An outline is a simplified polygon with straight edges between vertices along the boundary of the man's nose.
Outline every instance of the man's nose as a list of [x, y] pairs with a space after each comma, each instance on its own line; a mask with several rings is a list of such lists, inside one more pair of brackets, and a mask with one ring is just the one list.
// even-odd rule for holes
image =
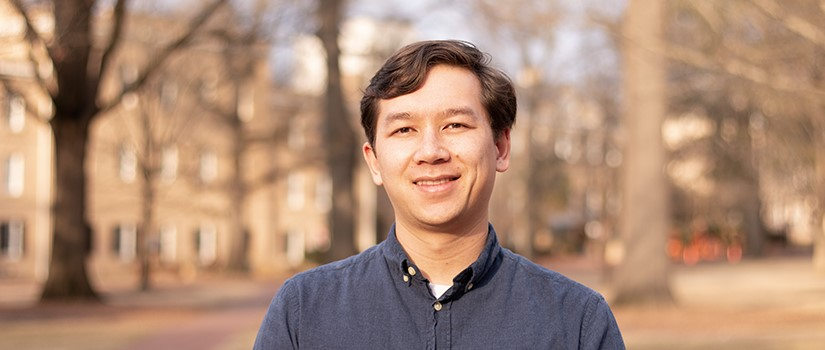
[[442, 136], [435, 130], [428, 130], [421, 133], [421, 138], [414, 156], [414, 161], [418, 164], [426, 163], [429, 164], [437, 164], [449, 161], [450, 157], [449, 149], [447, 149]]

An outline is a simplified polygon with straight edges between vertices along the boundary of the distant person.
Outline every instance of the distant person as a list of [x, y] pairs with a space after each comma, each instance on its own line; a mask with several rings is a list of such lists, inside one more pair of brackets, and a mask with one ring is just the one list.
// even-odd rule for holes
[[624, 349], [623, 339], [610, 309], [601, 294], [501, 247], [489, 219], [488, 210], [496, 173], [508, 170], [510, 157], [510, 131], [516, 117], [516, 97], [511, 81], [501, 72], [491, 67], [486, 56], [471, 44], [459, 41], [425, 41], [406, 46], [389, 58], [371, 80], [361, 101], [361, 122], [368, 140], [361, 148], [375, 184], [384, 186], [394, 208], [395, 222], [385, 241], [355, 256], [304, 272], [286, 281], [269, 306], [255, 342], [254, 349], [420, 349]]

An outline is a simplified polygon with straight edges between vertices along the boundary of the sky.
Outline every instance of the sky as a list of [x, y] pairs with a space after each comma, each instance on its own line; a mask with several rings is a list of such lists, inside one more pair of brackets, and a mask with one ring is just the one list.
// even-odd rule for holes
[[[360, 15], [382, 18], [391, 17], [408, 19], [422, 40], [433, 39], [458, 39], [473, 42], [493, 57], [493, 63], [501, 67], [511, 75], [516, 76], [520, 59], [514, 51], [506, 48], [506, 40], [497, 39], [489, 33], [483, 20], [472, 15], [472, 0], [458, 1], [361, 0], [354, 0], [350, 7], [350, 15]], [[617, 69], [617, 60], [612, 50], [603, 50], [609, 43], [609, 39], [601, 29], [586, 25], [588, 11], [595, 11], [606, 16], [615, 18], [621, 15], [625, 1], [602, 2], [594, 0], [585, 1], [558, 1], [566, 15], [556, 29], [555, 41], [552, 46], [548, 59], [541, 60], [548, 79], [566, 84], [575, 84], [583, 74], [597, 65], [602, 69]], [[533, 51], [538, 55], [542, 56], [542, 48], [535, 47]]]
[[[397, 19], [409, 22], [420, 39], [458, 39], [472, 42], [491, 55], [494, 64], [500, 67], [513, 77], [517, 77], [521, 58], [506, 39], [497, 38], [488, 31], [484, 20], [472, 14], [472, 0], [439, 1], [431, 0], [412, 1], [408, 0], [350, 0], [347, 15], [351, 17], [365, 16], [381, 19]], [[582, 75], [597, 69], [609, 71], [619, 69], [614, 50], [609, 49], [610, 40], [601, 29], [586, 24], [587, 14], [594, 11], [614, 18], [620, 15], [625, 1], [606, 2], [595, 0], [571, 1], [559, 0], [565, 15], [555, 30], [555, 41], [547, 52], [536, 44], [530, 49], [534, 55], [544, 57], [540, 62], [547, 80], [563, 84], [573, 85], [582, 80]], [[312, 23], [305, 21], [292, 22], [279, 20], [284, 23], [279, 29], [273, 28], [272, 32], [287, 32], [286, 37], [273, 38], [274, 45], [270, 57], [275, 78], [283, 80], [289, 75], [296, 58], [292, 52], [291, 41], [301, 33], [312, 32]], [[150, 11], [180, 10], [193, 12], [202, 7], [206, 1], [198, 0], [159, 0], [135, 2], [131, 6]], [[247, 9], [254, 0], [232, 0], [236, 7]], [[301, 0], [295, 0], [303, 8], [298, 11], [308, 11], [310, 2]], [[105, 4], [113, 0], [103, 0]]]

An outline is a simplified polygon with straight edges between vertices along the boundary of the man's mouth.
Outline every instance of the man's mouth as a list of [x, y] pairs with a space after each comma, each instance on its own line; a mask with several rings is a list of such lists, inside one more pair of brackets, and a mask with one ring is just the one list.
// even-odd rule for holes
[[435, 178], [420, 178], [412, 182], [416, 185], [423, 186], [434, 186], [444, 184], [453, 181], [457, 180], [460, 176], [442, 176]]

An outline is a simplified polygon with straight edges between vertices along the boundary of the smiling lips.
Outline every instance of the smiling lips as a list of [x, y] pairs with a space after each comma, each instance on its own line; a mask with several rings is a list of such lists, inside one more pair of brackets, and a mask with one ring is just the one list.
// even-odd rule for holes
[[453, 182], [457, 180], [460, 176], [445, 175], [447, 176], [431, 177], [424, 177], [414, 180], [413, 183], [419, 188], [427, 192], [437, 192], [442, 191], [447, 189], [451, 186]]

